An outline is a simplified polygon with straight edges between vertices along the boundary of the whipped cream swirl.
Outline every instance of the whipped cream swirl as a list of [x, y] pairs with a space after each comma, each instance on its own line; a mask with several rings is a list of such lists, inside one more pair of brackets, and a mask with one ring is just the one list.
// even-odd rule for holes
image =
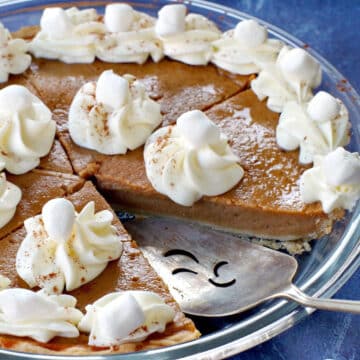
[[112, 224], [113, 214], [107, 210], [95, 213], [95, 202], [89, 202], [78, 215], [71, 202], [62, 198], [50, 200], [43, 208], [42, 214], [28, 219], [24, 223], [27, 234], [18, 251], [16, 259], [16, 268], [19, 275], [31, 288], [37, 286], [43, 288], [49, 293], [61, 293], [66, 285], [66, 291], [70, 291], [87, 283], [99, 275], [106, 267], [109, 262], [120, 257], [122, 250], [121, 238], [116, 234], [116, 229]]
[[10, 279], [9, 279], [6, 277], [0, 274], [0, 291], [5, 289], [9, 287], [11, 283]]
[[158, 18], [155, 29], [157, 34], [163, 43], [164, 54], [173, 59], [192, 65], [206, 65], [211, 59], [213, 51], [212, 42], [220, 38], [221, 33], [215, 24], [202, 15], [194, 14], [190, 14], [186, 15], [186, 7], [181, 4], [165, 5], [158, 13]]
[[238, 163], [238, 157], [234, 155], [225, 137], [220, 131], [218, 127], [207, 118], [205, 114], [198, 110], [194, 110], [181, 115], [177, 121], [176, 125], [162, 128], [151, 135], [146, 143], [144, 151], [144, 157], [147, 176], [154, 188], [159, 192], [167, 196], [180, 205], [190, 206], [204, 195], [213, 196], [225, 193], [237, 184], [243, 176], [244, 171]]
[[143, 291], [122, 291], [106, 295], [98, 300], [94, 304], [86, 306], [86, 313], [79, 325], [80, 331], [90, 333], [89, 338], [89, 345], [93, 346], [104, 347], [115, 346], [124, 343], [141, 341], [154, 332], [162, 332], [166, 329], [166, 324], [172, 321], [175, 315], [174, 310], [169, 306], [155, 293]]
[[154, 29], [156, 20], [145, 13], [135, 11], [132, 7], [126, 4], [119, 3], [107, 5], [105, 9], [104, 23], [106, 28], [106, 32], [102, 39], [97, 43], [96, 52], [97, 57], [103, 61], [116, 63], [129, 62], [133, 62], [141, 64], [145, 62], [150, 55], [152, 60], [156, 62], [160, 61], [164, 56], [161, 43], [157, 38]]
[[325, 156], [316, 156], [314, 160], [314, 167], [305, 171], [300, 179], [300, 190], [302, 198], [305, 203], [312, 203], [317, 201], [321, 201], [324, 213], [329, 213], [337, 208], [343, 208], [347, 210], [352, 210], [357, 201], [360, 197], [360, 157], [358, 153], [351, 153], [340, 147]]
[[52, 120], [52, 116], [51, 112], [44, 103], [30, 92], [27, 88], [17, 85], [12, 85], [0, 90], [0, 116], [1, 120], [0, 127], [0, 169], [4, 168], [11, 173], [16, 174], [23, 174], [38, 166], [40, 162], [40, 158], [48, 154], [53, 144], [56, 128], [56, 123]]
[[281, 41], [274, 39], [268, 39], [268, 33], [266, 28], [253, 20], [245, 20], [238, 23], [235, 29], [229, 31], [224, 33], [221, 38], [213, 43], [214, 53], [211, 61], [219, 67], [236, 74], [241, 74], [245, 75], [249, 74], [256, 73], [272, 64], [274, 64], [283, 45]]
[[25, 289], [15, 288], [0, 290], [0, 334], [5, 334], [22, 337], [29, 337], [39, 342], [45, 343], [57, 336], [69, 338], [74, 338], [79, 336], [79, 332], [76, 326], [82, 318], [83, 314], [79, 310], [75, 309], [76, 299], [69, 295], [52, 295], [50, 296], [43, 292], [35, 292]]
[[98, 151], [104, 154], [125, 154], [128, 149], [133, 150], [144, 144], [146, 140], [155, 128], [159, 126], [162, 120], [159, 104], [149, 98], [143, 85], [132, 76], [126, 75], [122, 77], [109, 70], [102, 73], [97, 83], [86, 83], [79, 91], [72, 102], [69, 113], [69, 131], [74, 142], [80, 146]]
[[334, 150], [338, 147], [347, 145], [350, 139], [349, 133], [350, 127], [350, 123], [348, 119], [348, 112], [343, 103], [326, 92], [320, 91], [314, 96], [310, 102], [301, 104], [291, 101], [285, 104], [282, 114], [280, 116], [279, 123], [276, 130], [276, 137], [278, 145], [285, 150], [290, 151], [300, 148], [299, 162], [305, 164], [312, 163], [315, 155], [325, 155]]
[[251, 87], [261, 101], [268, 97], [267, 105], [273, 112], [282, 112], [285, 104], [290, 101], [296, 101], [300, 103], [308, 101], [313, 97], [312, 89], [320, 85], [322, 76], [320, 65], [315, 59], [304, 50], [300, 48], [291, 48], [284, 46], [280, 52], [275, 64], [264, 69], [259, 73], [258, 77], [251, 82]]
[[0, 175], [0, 228], [6, 225], [13, 217], [15, 213], [17, 206], [21, 199], [22, 195], [20, 188], [10, 182], [6, 180], [6, 176], [3, 171]]
[[100, 21], [95, 9], [80, 10], [74, 7], [66, 10], [54, 7], [45, 9], [40, 21], [41, 30], [30, 43], [30, 51], [37, 57], [60, 60], [66, 63], [92, 63], [95, 59], [96, 45], [101, 35], [105, 34], [105, 27]]
[[28, 51], [28, 44], [22, 39], [12, 39], [10, 32], [5, 28], [0, 21], [0, 83], [7, 82], [10, 74], [21, 74], [30, 66], [31, 62], [31, 56], [25, 53]]

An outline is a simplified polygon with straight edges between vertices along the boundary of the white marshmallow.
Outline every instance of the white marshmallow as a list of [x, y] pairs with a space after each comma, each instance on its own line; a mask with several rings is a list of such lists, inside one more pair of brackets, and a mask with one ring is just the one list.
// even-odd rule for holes
[[119, 108], [127, 102], [130, 95], [129, 90], [129, 85], [128, 81], [124, 78], [116, 74], [112, 70], [108, 70], [103, 72], [100, 76], [97, 83], [96, 92], [96, 101], [105, 105], [113, 109]]
[[73, 30], [73, 26], [67, 14], [64, 9], [60, 8], [46, 8], [44, 11], [40, 21], [41, 30], [46, 32], [54, 39], [61, 39], [70, 34]]
[[69, 238], [71, 234], [75, 221], [76, 215], [75, 210], [73, 204], [69, 200], [62, 198], [58, 198], [51, 200], [45, 204], [42, 210], [42, 216], [44, 224], [45, 229], [48, 235], [51, 239], [56, 241], [60, 243], [65, 243]]
[[234, 38], [240, 42], [245, 46], [250, 48], [259, 46], [264, 43], [267, 39], [267, 29], [255, 21], [250, 19], [251, 20], [245, 20], [238, 23], [234, 31]]
[[351, 153], [340, 147], [334, 151], [328, 154], [324, 159], [322, 164], [327, 183], [334, 186], [351, 185], [360, 185], [360, 158], [358, 153]]
[[202, 111], [198, 110], [194, 110], [185, 113], [180, 116], [177, 121], [177, 128], [180, 134], [195, 148], [199, 148], [205, 145], [213, 144], [219, 141], [220, 137], [220, 132], [218, 128]]
[[158, 36], [166, 36], [173, 35], [184, 32], [185, 28], [186, 6], [182, 4], [173, 4], [171, 5], [167, 5], [160, 9], [158, 13], [158, 20], [156, 24], [155, 30]]
[[340, 111], [340, 105], [336, 98], [324, 91], [319, 91], [308, 104], [307, 111], [311, 118], [315, 121], [320, 122], [324, 122], [333, 120], [339, 115]]
[[117, 3], [113, 4], [106, 5], [105, 11], [104, 22], [106, 27], [109, 32], [126, 32], [130, 30], [132, 23], [134, 19], [134, 10], [130, 5], [121, 3]]
[[142, 325], [145, 321], [145, 316], [143, 311], [133, 296], [128, 293], [126, 293], [117, 298], [103, 307], [98, 309], [96, 328], [92, 330], [96, 333], [96, 337], [89, 336], [89, 345], [100, 346], [104, 346], [115, 345], [119, 339], [125, 338]]
[[279, 65], [286, 79], [293, 81], [297, 81], [308, 85], [314, 87], [319, 85], [321, 78], [319, 78], [320, 66], [318, 62], [310, 55], [304, 50], [300, 48], [294, 48], [283, 54], [283, 56], [279, 56]]
[[172, 321], [175, 315], [174, 310], [168, 305], [155, 293], [144, 291], [120, 291], [105, 295], [90, 305], [86, 306], [86, 313], [79, 324], [80, 331], [90, 333], [89, 338], [89, 345], [101, 347], [115, 346], [123, 343], [136, 342], [144, 340], [149, 335], [155, 332], [162, 332], [166, 329], [166, 324]]

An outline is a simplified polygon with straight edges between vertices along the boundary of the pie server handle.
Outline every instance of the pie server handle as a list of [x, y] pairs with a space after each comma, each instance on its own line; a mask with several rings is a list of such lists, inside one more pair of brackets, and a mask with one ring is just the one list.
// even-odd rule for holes
[[344, 300], [333, 299], [317, 298], [309, 296], [302, 292], [299, 288], [292, 284], [285, 290], [274, 295], [274, 297], [279, 297], [289, 299], [294, 301], [306, 307], [309, 307], [317, 309], [332, 311], [347, 312], [355, 314], [360, 314], [360, 301]]

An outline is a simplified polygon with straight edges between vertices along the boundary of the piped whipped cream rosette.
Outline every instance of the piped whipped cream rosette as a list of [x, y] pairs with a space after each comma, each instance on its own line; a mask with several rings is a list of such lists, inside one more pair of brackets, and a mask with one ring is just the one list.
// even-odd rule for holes
[[56, 123], [52, 119], [52, 113], [42, 101], [30, 92], [27, 88], [17, 85], [12, 85], [0, 90], [0, 166], [1, 170], [5, 168], [9, 172], [17, 175], [25, 173], [38, 166], [40, 162], [40, 158], [48, 154], [53, 144], [56, 128]]
[[188, 206], [192, 205], [203, 196], [215, 196], [226, 192], [236, 185], [243, 178], [244, 171], [238, 163], [239, 159], [233, 153], [225, 136], [214, 123], [210, 121], [204, 113], [198, 110], [194, 110], [181, 115], [178, 119], [176, 125], [161, 128], [152, 134], [147, 141], [144, 150], [144, 157], [147, 176], [152, 185], [158, 192], [167, 196], [175, 202], [181, 205]]
[[6, 180], [6, 176], [3, 171], [0, 175], [0, 228], [6, 225], [13, 217], [16, 211], [17, 206], [21, 199], [22, 195], [21, 189], [17, 187], [17, 186]]
[[95, 59], [96, 47], [99, 37], [105, 33], [105, 26], [100, 22], [100, 18], [95, 9], [80, 10], [74, 7], [66, 10], [57, 7], [44, 9], [40, 22], [41, 29], [30, 44], [30, 50], [32, 54], [37, 57], [51, 59], [57, 59], [67, 63], [92, 63]]
[[155, 293], [143, 291], [122, 291], [108, 294], [98, 300], [94, 304], [86, 306], [86, 313], [79, 325], [80, 331], [90, 333], [89, 338], [89, 345], [100, 347], [107, 347], [119, 345], [123, 343], [142, 341], [151, 334], [155, 332], [162, 332], [166, 329], [166, 324], [172, 321], [175, 315], [175, 311], [169, 306]]
[[0, 291], [0, 334], [4, 334], [23, 337], [29, 337], [39, 342], [46, 343], [57, 336], [69, 338], [75, 338], [79, 336], [79, 332], [77, 325], [83, 317], [81, 311], [75, 309], [76, 299], [69, 295], [47, 295], [44, 291], [34, 292], [30, 290], [17, 288], [11, 288]]
[[71, 105], [69, 113], [69, 131], [74, 142], [80, 146], [98, 151], [104, 154], [125, 154], [128, 149], [133, 150], [144, 144], [146, 140], [155, 128], [159, 126], [162, 120], [159, 104], [149, 98], [143, 85], [131, 75], [120, 76], [115, 74], [111, 69], [102, 73], [97, 83], [93, 82], [85, 84], [76, 95]]
[[247, 74], [257, 73], [271, 64], [274, 64], [281, 49], [284, 45], [281, 41], [274, 39], [269, 39], [267, 29], [263, 26], [253, 20], [245, 20], [238, 23], [235, 29], [225, 32], [219, 40], [213, 42], [213, 48], [214, 52], [211, 61], [216, 65], [221, 68], [236, 74], [249, 75]]
[[0, 291], [6, 289], [10, 286], [11, 282], [10, 279], [0, 274]]
[[279, 123], [276, 130], [276, 137], [278, 145], [284, 150], [291, 151], [300, 147], [299, 161], [303, 164], [307, 164], [312, 163], [315, 155], [325, 155], [339, 147], [347, 145], [350, 139], [350, 123], [348, 117], [348, 112], [341, 100], [335, 98], [327, 92], [320, 91], [312, 98], [310, 102], [300, 104], [295, 101], [291, 101], [285, 104], [282, 114], [280, 116]]
[[337, 208], [342, 208], [348, 210], [352, 210], [360, 196], [360, 157], [358, 153], [351, 153], [340, 147], [325, 156], [319, 156], [315, 157], [313, 168], [306, 170], [300, 178], [300, 189], [302, 200], [306, 203], [312, 203], [317, 201], [321, 202], [324, 212], [329, 213]]
[[99, 275], [106, 267], [108, 262], [119, 258], [122, 252], [121, 238], [117, 235], [115, 227], [111, 224], [113, 219], [113, 214], [107, 210], [96, 213], [94, 202], [89, 203], [77, 214], [71, 202], [62, 198], [50, 200], [43, 208], [42, 214], [28, 219], [24, 223], [27, 234], [18, 251], [16, 258], [16, 268], [19, 275], [31, 288], [37, 286], [44, 289], [49, 293], [61, 293], [65, 287], [68, 292], [87, 283]]
[[7, 82], [10, 74], [20, 74], [24, 72], [30, 65], [31, 61], [31, 56], [25, 53], [28, 51], [28, 44], [24, 40], [20, 39], [12, 39], [10, 32], [5, 28], [0, 21], [0, 83]]
[[221, 33], [215, 24], [205, 17], [198, 14], [191, 14], [186, 15], [186, 9], [185, 5], [179, 4], [165, 5], [159, 12], [155, 30], [158, 36], [162, 42], [165, 55], [171, 58], [190, 65], [206, 65], [211, 59], [213, 51], [212, 42], [220, 38]]
[[251, 81], [251, 87], [260, 100], [267, 99], [267, 105], [269, 109], [275, 112], [282, 112], [286, 103], [290, 101], [295, 101], [302, 103], [310, 100], [313, 96], [313, 89], [320, 85], [322, 77], [320, 64], [309, 54], [304, 50], [300, 48], [291, 48], [284, 46], [279, 54], [275, 64], [261, 70], [257, 78]]
[[96, 48], [96, 56], [103, 61], [116, 63], [131, 62], [142, 64], [151, 56], [152, 60], [156, 62], [160, 61], [164, 56], [161, 43], [157, 37], [155, 31], [155, 27], [156, 19], [144, 13], [135, 11], [130, 5], [120, 3], [107, 5], [105, 9], [104, 21], [106, 32], [98, 42]]

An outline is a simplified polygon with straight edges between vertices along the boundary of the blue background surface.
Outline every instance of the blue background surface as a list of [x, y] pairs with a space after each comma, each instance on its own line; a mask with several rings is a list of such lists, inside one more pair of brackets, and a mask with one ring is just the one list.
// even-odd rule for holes
[[[283, 29], [303, 41], [322, 55], [344, 75], [358, 92], [360, 91], [360, 0], [345, 0], [341, 1], [329, 0], [298, 1], [294, 0], [246, 0], [236, 1], [224, 0], [214, 2], [228, 6], [258, 17]], [[360, 316], [317, 311], [290, 330], [271, 340], [239, 355], [232, 357], [232, 359], [247, 360], [322, 360], [328, 359], [339, 360], [355, 360], [360, 359]], [[360, 269], [334, 297], [360, 300]]]

